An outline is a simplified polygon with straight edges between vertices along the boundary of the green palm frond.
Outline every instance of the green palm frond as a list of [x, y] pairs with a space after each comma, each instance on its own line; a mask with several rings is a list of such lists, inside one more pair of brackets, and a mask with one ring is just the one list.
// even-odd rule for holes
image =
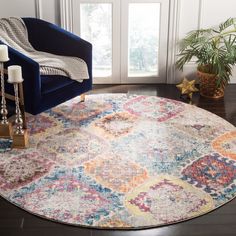
[[236, 22], [235, 18], [230, 18], [228, 19], [224, 22], [219, 25], [219, 31], [221, 32], [233, 25], [234, 25], [235, 21]]
[[192, 60], [192, 58], [196, 58], [196, 63], [199, 65], [207, 65], [206, 69], [208, 73], [212, 73], [217, 75], [219, 77], [219, 81], [226, 83], [228, 82], [232, 73], [232, 67], [236, 62], [236, 18], [229, 18], [224, 22], [219, 25], [218, 28], [212, 28], [196, 30], [190, 31], [186, 36], [186, 37], [179, 42], [179, 50], [178, 59], [176, 63], [177, 68], [182, 70], [185, 64]]

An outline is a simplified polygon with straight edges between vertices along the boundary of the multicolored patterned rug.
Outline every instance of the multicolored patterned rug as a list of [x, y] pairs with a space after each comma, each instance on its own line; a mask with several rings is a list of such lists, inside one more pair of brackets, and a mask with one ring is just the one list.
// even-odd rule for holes
[[78, 99], [74, 99], [37, 116], [28, 116], [28, 122], [30, 129], [30, 148], [23, 150], [10, 150], [10, 142], [1, 140], [0, 167], [0, 194], [10, 202], [38, 216], [65, 223], [92, 227], [115, 228], [134, 228], [159, 226], [183, 221], [206, 213], [230, 201], [236, 194], [236, 128], [221, 118], [200, 108], [172, 100], [156, 97], [120, 94], [108, 94], [104, 95], [89, 95], [84, 103], [80, 103]]

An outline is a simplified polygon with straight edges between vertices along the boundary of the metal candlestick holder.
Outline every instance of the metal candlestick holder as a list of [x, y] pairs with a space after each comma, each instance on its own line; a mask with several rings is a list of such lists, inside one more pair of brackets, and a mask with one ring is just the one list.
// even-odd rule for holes
[[18, 91], [18, 83], [14, 83], [15, 100], [16, 108], [16, 115], [15, 122], [16, 126], [15, 130], [13, 134], [13, 143], [12, 147], [15, 148], [24, 148], [28, 147], [28, 132], [26, 128], [24, 131], [23, 126], [23, 122], [22, 115], [20, 107]]
[[0, 62], [1, 78], [1, 108], [0, 112], [1, 116], [0, 127], [0, 137], [3, 138], [11, 138], [12, 136], [12, 125], [8, 120], [7, 118], [8, 112], [6, 104], [5, 94], [5, 90], [4, 73], [4, 63], [2, 62]]

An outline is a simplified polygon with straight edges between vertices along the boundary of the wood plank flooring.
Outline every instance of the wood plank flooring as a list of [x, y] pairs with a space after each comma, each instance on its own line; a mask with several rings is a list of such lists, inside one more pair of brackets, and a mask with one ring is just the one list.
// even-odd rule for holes
[[[11, 204], [2, 198], [0, 198], [0, 236], [73, 236], [236, 236], [236, 199], [216, 210], [208, 214], [185, 222], [169, 226], [143, 230], [131, 230], [127, 231], [107, 230], [96, 230], [85, 228], [75, 227], [53, 222], [37, 217], [22, 210]], [[100, 85], [94, 86], [92, 93], [125, 93], [151, 95], [165, 97], [180, 100], [178, 92], [174, 85], [168, 85], [160, 84], [158, 85]], [[197, 94], [194, 95], [193, 100], [195, 105], [212, 112], [227, 120], [236, 126], [236, 84], [227, 87], [224, 99], [218, 100], [211, 100], [201, 97]]]

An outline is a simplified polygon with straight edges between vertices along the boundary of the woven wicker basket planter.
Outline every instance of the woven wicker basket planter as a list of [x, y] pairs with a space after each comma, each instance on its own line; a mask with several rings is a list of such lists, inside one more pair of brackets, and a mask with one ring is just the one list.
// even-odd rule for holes
[[218, 98], [222, 98], [224, 95], [225, 88], [225, 84], [223, 83], [219, 86], [217, 86], [217, 81], [218, 77], [214, 74], [211, 74], [199, 71], [198, 69], [197, 72], [197, 76], [199, 77], [200, 81], [200, 95], [204, 97], [218, 99]]

